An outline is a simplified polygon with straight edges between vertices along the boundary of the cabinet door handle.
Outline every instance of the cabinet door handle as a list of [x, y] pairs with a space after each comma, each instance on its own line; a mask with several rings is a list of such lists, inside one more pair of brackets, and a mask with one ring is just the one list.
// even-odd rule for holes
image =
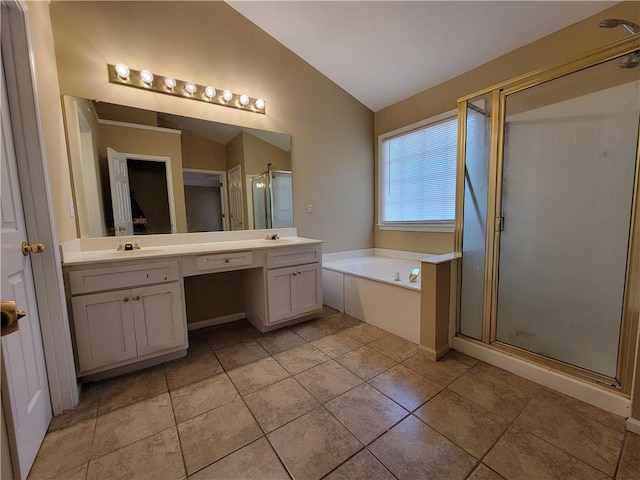
[[134, 301], [136, 301], [140, 300], [141, 297], [136, 295], [137, 296], [132, 297]]
[[293, 276], [296, 276], [297, 275], [294, 271], [293, 274]]
[[126, 303], [127, 302], [131, 299], [129, 297], [125, 297], [121, 300]]

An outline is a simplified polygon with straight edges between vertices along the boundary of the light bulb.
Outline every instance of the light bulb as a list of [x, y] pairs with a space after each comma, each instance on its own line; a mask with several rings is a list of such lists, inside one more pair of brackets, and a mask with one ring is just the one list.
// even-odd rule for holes
[[115, 70], [118, 76], [123, 79], [125, 80], [129, 79], [130, 74], [130, 70], [128, 66], [123, 63], [119, 63], [115, 65]]
[[176, 86], [176, 80], [172, 77], [165, 77], [164, 80], [164, 84], [167, 89], [171, 90], [175, 88]]
[[217, 92], [216, 92], [215, 88], [211, 87], [212, 86], [207, 86], [204, 91], [205, 96], [209, 99], [211, 100], [212, 99], [216, 96]]
[[224, 90], [222, 96], [222, 97], [225, 102], [229, 102], [233, 97], [233, 93], [232, 92], [228, 90]]
[[184, 89], [187, 94], [192, 95], [197, 91], [197, 89], [196, 85], [190, 82], [188, 82], [184, 85]]
[[239, 98], [239, 102], [243, 107], [248, 105], [250, 100], [248, 95], [244, 94], [241, 94]]
[[265, 107], [265, 102], [263, 99], [259, 98], [255, 100], [255, 108], [259, 110], [263, 110]]
[[146, 70], [142, 70], [140, 73], [140, 77], [143, 81], [145, 84], [149, 85], [153, 83], [154, 77], [152, 73], [150, 71]]

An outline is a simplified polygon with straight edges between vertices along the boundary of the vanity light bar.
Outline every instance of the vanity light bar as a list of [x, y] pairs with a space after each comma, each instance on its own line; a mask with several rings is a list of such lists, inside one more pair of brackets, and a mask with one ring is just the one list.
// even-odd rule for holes
[[216, 89], [210, 86], [206, 86], [165, 76], [157, 75], [147, 70], [142, 71], [131, 69], [124, 64], [120, 63], [114, 65], [108, 64], [109, 79], [110, 83], [119, 84], [165, 94], [243, 110], [261, 114], [265, 114], [265, 103], [263, 99], [250, 97], [245, 94], [236, 94], [228, 90]]

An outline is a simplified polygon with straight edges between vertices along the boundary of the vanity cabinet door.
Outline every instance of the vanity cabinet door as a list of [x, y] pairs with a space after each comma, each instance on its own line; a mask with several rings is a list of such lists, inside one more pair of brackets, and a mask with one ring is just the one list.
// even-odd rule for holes
[[296, 294], [295, 290], [297, 271], [297, 267], [291, 267], [271, 270], [267, 272], [268, 308], [269, 313], [267, 323], [271, 324], [288, 319], [296, 315], [296, 301], [295, 303]]
[[186, 327], [183, 319], [180, 283], [172, 283], [131, 289], [131, 296], [135, 322], [135, 337], [137, 345], [137, 351], [139, 356], [157, 352], [167, 349], [186, 345]]
[[81, 372], [137, 357], [134, 317], [130, 289], [111, 292], [81, 296], [72, 298], [72, 305], [79, 366]]
[[321, 269], [320, 264], [315, 263], [296, 267], [296, 292], [297, 314], [302, 314], [316, 311], [322, 308], [322, 288]]

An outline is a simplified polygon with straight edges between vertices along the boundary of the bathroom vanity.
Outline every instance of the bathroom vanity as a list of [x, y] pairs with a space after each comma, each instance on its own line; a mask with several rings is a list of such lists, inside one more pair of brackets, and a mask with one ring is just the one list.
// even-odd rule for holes
[[199, 234], [141, 237], [134, 237], [142, 244], [142, 248], [130, 251], [116, 251], [116, 238], [81, 239], [62, 244], [63, 270], [68, 303], [73, 326], [78, 376], [96, 375], [117, 368], [124, 371], [184, 356], [188, 347], [184, 277], [241, 270], [243, 275], [245, 316], [259, 331], [265, 332], [315, 317], [322, 309], [322, 241], [296, 237], [295, 229], [286, 229], [287, 233], [278, 239], [266, 240], [262, 231], [219, 232]]

